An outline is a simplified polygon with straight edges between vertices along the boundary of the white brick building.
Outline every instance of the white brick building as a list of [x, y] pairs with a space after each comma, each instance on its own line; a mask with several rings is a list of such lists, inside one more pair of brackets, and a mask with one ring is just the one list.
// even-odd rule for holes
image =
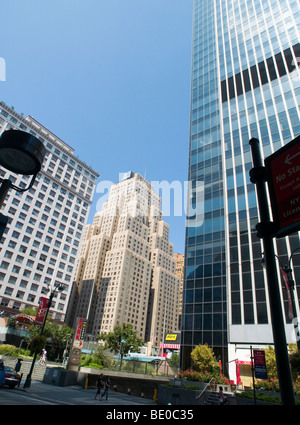
[[[0, 135], [4, 130], [15, 129], [26, 131], [41, 140], [46, 148], [46, 154], [42, 168], [31, 189], [23, 193], [10, 190], [2, 208], [1, 213], [8, 216], [9, 220], [0, 244], [0, 309], [13, 314], [28, 306], [37, 306], [41, 296], [45, 296], [48, 286], [53, 287], [55, 283], [62, 283], [65, 288], [64, 292], [55, 295], [50, 312], [55, 319], [64, 321], [70, 290], [70, 286], [73, 280], [76, 258], [79, 251], [82, 233], [87, 220], [98, 174], [75, 156], [72, 148], [53, 134], [30, 116], [24, 118], [6, 105], [0, 101]], [[14, 174], [0, 166], [0, 177], [4, 179], [9, 178], [16, 186], [26, 187], [30, 177]]]

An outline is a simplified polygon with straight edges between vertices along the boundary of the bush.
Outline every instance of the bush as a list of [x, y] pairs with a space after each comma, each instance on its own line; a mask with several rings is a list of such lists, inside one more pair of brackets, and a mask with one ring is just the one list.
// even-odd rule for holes
[[255, 380], [255, 387], [266, 391], [279, 392], [279, 383], [278, 379], [276, 379], [270, 378], [272, 379], [264, 380]]
[[197, 382], [202, 382], [207, 383], [213, 378], [215, 379], [217, 383], [224, 384], [228, 382], [227, 378], [221, 378], [218, 374], [211, 372], [206, 371], [202, 372], [193, 371], [189, 370], [184, 371], [186, 372], [179, 372], [179, 376], [180, 378]]
[[30, 357], [30, 351], [25, 349], [15, 347], [15, 346], [7, 344], [1, 344], [0, 347], [0, 355], [6, 355], [14, 357]]
[[40, 353], [45, 346], [46, 342], [47, 339], [45, 335], [36, 335], [32, 337], [30, 343], [30, 349], [33, 354], [36, 351]]
[[92, 355], [82, 355], [81, 359], [80, 366], [85, 367], [100, 369], [103, 369], [103, 365], [99, 363], [99, 362], [96, 356]]
[[211, 348], [206, 344], [204, 345], [199, 345], [195, 347], [194, 348], [191, 353], [191, 357], [193, 361], [193, 369], [201, 373], [205, 372], [206, 371], [212, 372], [216, 368], [217, 364], [214, 354]]
[[[255, 387], [261, 390], [274, 392], [278, 392], [280, 391], [279, 387], [279, 383], [278, 379], [276, 379], [270, 378], [272, 379], [264, 380], [255, 380]], [[295, 395], [299, 396], [300, 394], [300, 380], [298, 379], [294, 384], [294, 389]]]
[[290, 361], [293, 378], [294, 381], [297, 381], [297, 379], [300, 374], [300, 352], [295, 352], [290, 355]]
[[[278, 403], [280, 404], [281, 402], [281, 398], [279, 397], [262, 394], [256, 394], [256, 399], [259, 400], [267, 402]], [[255, 398], [254, 397], [254, 393], [249, 391], [245, 391], [247, 392], [236, 393], [236, 396], [239, 397], [251, 399]]]

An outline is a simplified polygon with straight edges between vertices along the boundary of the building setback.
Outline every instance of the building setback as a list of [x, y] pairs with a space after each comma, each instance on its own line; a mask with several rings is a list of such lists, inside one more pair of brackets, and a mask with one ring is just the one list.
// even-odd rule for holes
[[68, 324], [73, 325], [76, 317], [87, 318], [87, 332], [95, 336], [102, 332], [109, 333], [117, 324], [130, 323], [139, 336], [157, 347], [163, 340], [164, 332], [170, 332], [178, 328], [179, 280], [175, 274], [175, 261], [173, 257], [173, 246], [169, 241], [169, 227], [162, 219], [160, 208], [160, 198], [154, 191], [151, 185], [138, 174], [129, 173], [118, 183], [111, 187], [108, 201], [103, 206], [102, 210], [95, 215], [93, 224], [86, 226], [83, 243], [76, 269], [72, 300], [68, 315]]
[[[64, 321], [72, 282], [74, 277], [76, 259], [80, 246], [82, 233], [87, 220], [98, 174], [75, 156], [73, 149], [30, 116], [24, 118], [0, 101], [0, 132], [11, 129], [16, 129], [28, 132], [41, 140], [46, 148], [46, 155], [41, 169], [32, 188], [22, 194], [11, 189], [8, 194], [1, 211], [9, 220], [0, 244], [0, 309], [13, 314], [25, 308], [38, 306], [41, 297], [49, 295], [48, 288], [57, 283], [62, 283], [66, 289], [62, 292], [55, 294], [50, 312], [54, 319]], [[27, 187], [30, 177], [13, 174], [1, 167], [0, 174], [2, 179], [10, 178], [16, 186]]]
[[[256, 234], [255, 226], [259, 221], [255, 185], [250, 182], [249, 173], [252, 163], [249, 141], [252, 137], [259, 139], [263, 156], [267, 157], [300, 134], [299, 108], [300, 100], [300, 80], [299, 75], [300, 55], [299, 34], [300, 12], [299, 3], [293, 0], [194, 0], [189, 162], [189, 179], [194, 187], [198, 181], [204, 182], [204, 220], [201, 226], [189, 226], [186, 230], [185, 271], [183, 304], [181, 366], [185, 368], [191, 365], [190, 353], [194, 346], [207, 343], [222, 361], [224, 368], [229, 364], [229, 370], [224, 370], [232, 379], [236, 378], [236, 358], [243, 366], [250, 363], [250, 345], [262, 347], [273, 342], [266, 275], [261, 266], [263, 247]], [[274, 241], [279, 275], [280, 264], [287, 264], [289, 256], [294, 252], [291, 264], [296, 285], [295, 298], [299, 313], [300, 251], [293, 252], [299, 245], [299, 233]], [[288, 302], [286, 290], [282, 289], [282, 304], [285, 313], [287, 341], [293, 343], [293, 327], [288, 316]]]

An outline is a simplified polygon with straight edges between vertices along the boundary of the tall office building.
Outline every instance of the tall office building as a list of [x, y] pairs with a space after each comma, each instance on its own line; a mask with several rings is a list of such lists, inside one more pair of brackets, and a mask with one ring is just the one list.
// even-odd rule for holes
[[[262, 245], [256, 234], [255, 227], [259, 220], [255, 187], [250, 181], [249, 174], [252, 164], [249, 141], [253, 136], [259, 139], [264, 158], [268, 156], [299, 135], [300, 80], [299, 76], [300, 54], [299, 36], [300, 14], [299, 2], [292, 0], [194, 0], [189, 160], [188, 177], [194, 188], [199, 180], [204, 182], [204, 219], [202, 225], [192, 227], [190, 222], [186, 230], [184, 301], [181, 360], [183, 368], [191, 366], [190, 353], [195, 345], [208, 343], [226, 367], [226, 362], [231, 362], [229, 372], [234, 379], [235, 361], [250, 362], [249, 345], [263, 346], [273, 342], [266, 277], [261, 267]], [[283, 265], [287, 263], [288, 257], [299, 244], [299, 233], [275, 241], [276, 254]], [[293, 274], [298, 287], [295, 293], [296, 303], [299, 309], [300, 251], [292, 257]], [[286, 313], [287, 341], [292, 342], [293, 329]], [[283, 304], [287, 313], [287, 294], [282, 290]]]
[[179, 308], [179, 329], [181, 326], [182, 306], [183, 285], [184, 277], [184, 254], [174, 253], [173, 256], [176, 262], [175, 269], [176, 276], [178, 276], [180, 280], [180, 289]]
[[[24, 118], [6, 105], [0, 101], [0, 132], [11, 129], [18, 129], [29, 133], [41, 140], [46, 148], [46, 153], [42, 168], [37, 177], [32, 188], [23, 193], [10, 190], [3, 205], [1, 212], [8, 217], [8, 223], [0, 243], [0, 309], [6, 311], [10, 314], [14, 314], [27, 307], [34, 307], [38, 305], [41, 297], [46, 295], [49, 286], [53, 288], [55, 284], [62, 283], [65, 289], [62, 293], [55, 293], [50, 313], [54, 319], [64, 321], [79, 248], [83, 231], [86, 223], [98, 174], [75, 156], [73, 149], [30, 116]], [[11, 173], [6, 169], [0, 168], [1, 179], [8, 178], [17, 186], [25, 188], [29, 182], [29, 177]]]
[[175, 274], [175, 261], [173, 257], [173, 246], [169, 241], [169, 226], [162, 219], [160, 208], [160, 198], [149, 183], [138, 174], [130, 172], [125, 174], [121, 181], [111, 187], [108, 200], [103, 206], [102, 210], [95, 215], [93, 224], [86, 226], [84, 239], [77, 266], [72, 297], [68, 314], [68, 323], [72, 325], [78, 316], [87, 319], [87, 332], [96, 337], [100, 332], [109, 333], [117, 324], [130, 323], [139, 336], [154, 347], [163, 342], [164, 334], [178, 329], [179, 281]]

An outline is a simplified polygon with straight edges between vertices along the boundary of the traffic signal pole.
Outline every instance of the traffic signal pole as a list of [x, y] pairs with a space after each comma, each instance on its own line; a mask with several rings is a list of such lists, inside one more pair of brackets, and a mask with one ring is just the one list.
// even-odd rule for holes
[[275, 235], [274, 224], [270, 219], [270, 215], [266, 187], [266, 182], [267, 178], [260, 151], [259, 142], [257, 138], [252, 138], [249, 142], [251, 148], [253, 167], [250, 171], [250, 181], [256, 185], [256, 190], [258, 201], [259, 212], [261, 221], [256, 226], [257, 232], [257, 236], [263, 240], [268, 286], [269, 297], [272, 325], [275, 352], [282, 405], [295, 405], [295, 398], [288, 354], [287, 345], [279, 285], [278, 275], [276, 265], [273, 239]]

